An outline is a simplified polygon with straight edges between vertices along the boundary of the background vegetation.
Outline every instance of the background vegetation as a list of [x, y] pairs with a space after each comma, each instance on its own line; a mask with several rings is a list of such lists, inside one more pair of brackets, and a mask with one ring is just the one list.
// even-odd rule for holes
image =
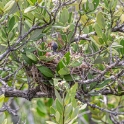
[[[0, 122], [3, 124], [76, 124], [124, 124], [124, 96], [123, 98], [124, 90], [124, 0], [0, 0]], [[53, 42], [58, 45], [57, 51], [53, 46]]]

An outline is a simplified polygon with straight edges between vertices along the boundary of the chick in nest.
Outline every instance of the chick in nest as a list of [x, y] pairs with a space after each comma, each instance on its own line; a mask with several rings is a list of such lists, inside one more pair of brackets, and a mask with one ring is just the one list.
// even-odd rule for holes
[[49, 43], [48, 46], [49, 47], [50, 47], [53, 52], [56, 53], [56, 52], [58, 48], [58, 44], [55, 42], [53, 41]]

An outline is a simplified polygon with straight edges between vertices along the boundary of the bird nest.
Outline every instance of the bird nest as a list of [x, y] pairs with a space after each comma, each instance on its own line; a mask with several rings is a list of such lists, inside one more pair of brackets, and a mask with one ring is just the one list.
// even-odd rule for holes
[[[67, 54], [55, 53], [57, 54], [45, 55], [40, 57], [38, 62], [36, 63], [38, 64], [33, 64], [30, 66], [26, 66], [26, 71], [28, 76], [31, 77], [32, 81], [29, 84], [29, 92], [30, 96], [29, 98], [31, 99], [35, 93], [40, 91], [49, 93], [53, 91], [53, 86], [50, 82], [52, 78], [60, 77], [58, 78], [60, 78], [66, 75], [71, 75], [72, 78], [72, 75], [79, 75], [77, 76], [81, 78], [83, 70], [88, 70], [89, 68], [88, 66], [83, 60], [82, 54], [77, 53], [79, 54], [73, 53], [73, 54], [69, 52], [65, 53]], [[50, 70], [50, 72], [54, 75], [52, 76], [47, 76], [42, 73], [44, 70], [45, 68], [47, 72], [48, 71]], [[41, 69], [43, 70], [38, 69], [39, 65], [41, 66], [39, 67], [45, 67]], [[30, 92], [33, 92], [33, 95], [31, 95], [32, 93]], [[62, 66], [64, 67], [59, 67]]]
[[[39, 71], [37, 66], [39, 65], [42, 66], [46, 67], [50, 69], [55, 76], [57, 73], [61, 75], [66, 75], [71, 74], [71, 75], [75, 74], [80, 75], [83, 70], [88, 70], [89, 68], [89, 67], [86, 62], [83, 61], [83, 59], [82, 55], [78, 53], [79, 54], [71, 54], [68, 52], [69, 53], [68, 58], [69, 56], [69, 60], [66, 59], [68, 59], [66, 55], [61, 55], [58, 53], [59, 54], [54, 54], [50, 56], [43, 56], [41, 57], [39, 62], [36, 64], [31, 65], [33, 66], [28, 66], [26, 70], [28, 75], [28, 76], [32, 77], [33, 81], [40, 83], [41, 81], [43, 82], [47, 80], [47, 77]], [[65, 71], [65, 74], [62, 74], [56, 69], [60, 67], [59, 66], [63, 66], [63, 69], [66, 69], [64, 70], [69, 72], [66, 73]], [[66, 62], [69, 61], [71, 62]]]

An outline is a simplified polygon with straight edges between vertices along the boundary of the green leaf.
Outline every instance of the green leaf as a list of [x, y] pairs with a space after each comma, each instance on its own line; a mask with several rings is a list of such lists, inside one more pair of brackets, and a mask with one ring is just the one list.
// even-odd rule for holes
[[30, 0], [33, 4], [38, 0]]
[[71, 22], [73, 18], [72, 17], [72, 12], [69, 13], [69, 18], [68, 23], [72, 23]]
[[67, 66], [66, 65], [63, 60], [64, 59], [60, 60], [57, 66], [57, 71], [58, 71], [63, 68]]
[[50, 121], [46, 121], [47, 124], [57, 124], [57, 123]]
[[[60, 113], [57, 110], [55, 116], [57, 122], [59, 123], [59, 120], [60, 120]], [[58, 110], [58, 109], [57, 109]]]
[[120, 51], [123, 56], [124, 54], [124, 40], [121, 40], [120, 43], [121, 46], [123, 46], [123, 48], [120, 48]]
[[96, 9], [99, 4], [99, 0], [93, 0], [94, 7], [94, 11]]
[[76, 91], [78, 87], [78, 83], [75, 83], [71, 88], [70, 90], [73, 95], [75, 96]]
[[28, 58], [28, 57], [23, 54], [22, 53], [22, 58], [30, 65], [32, 65], [32, 60]]
[[5, 12], [11, 9], [14, 5], [15, 4], [15, 0], [10, 0], [4, 7], [4, 12]]
[[9, 26], [8, 28], [9, 30], [9, 33], [13, 28], [15, 24], [15, 17], [14, 16], [10, 19], [8, 27]]
[[44, 113], [47, 113], [47, 111], [44, 104], [41, 100], [38, 100], [37, 102], [37, 106], [40, 110], [41, 111]]
[[111, 80], [109, 79], [107, 80], [106, 80], [98, 84], [95, 88], [101, 88], [108, 84]]
[[70, 61], [70, 52], [68, 52], [64, 55], [65, 61], [63, 61], [67, 64], [65, 65], [68, 65]]
[[68, 38], [68, 42], [72, 42], [70, 41], [73, 35], [74, 31], [70, 31], [70, 32], [67, 37]]
[[77, 52], [79, 48], [79, 44], [76, 43], [72, 43], [71, 45], [74, 52]]
[[36, 40], [40, 39], [43, 35], [42, 33], [42, 29], [38, 29], [34, 31], [33, 32], [31, 35], [30, 39], [32, 40]]
[[72, 61], [69, 66], [72, 67], [77, 67], [81, 65], [82, 63], [82, 61], [78, 60], [74, 60], [76, 61]]
[[7, 124], [8, 122], [6, 118], [2, 124]]
[[27, 0], [30, 5], [34, 5], [33, 4], [32, 0]]
[[80, 77], [76, 74], [69, 75], [71, 74], [67, 75], [64, 75], [64, 79], [67, 81], [81, 80], [80, 79]]
[[35, 6], [31, 6], [27, 8], [24, 10], [24, 13], [27, 13], [36, 9], [36, 7]]
[[[29, 20], [25, 20], [24, 23], [24, 25], [27, 32], [32, 26], [30, 21]], [[31, 36], [32, 36], [32, 35], [31, 34]]]
[[62, 99], [60, 95], [56, 89], [55, 90], [55, 95], [57, 99], [58, 99], [60, 103], [62, 103]]
[[108, 9], [109, 9], [108, 6], [109, 4], [108, 3], [109, 1], [108, 0], [104, 0], [105, 7]]
[[50, 108], [50, 113], [55, 114], [56, 112], [55, 108], [52, 106]]
[[123, 46], [118, 44], [117, 42], [113, 42], [111, 46], [113, 48], [122, 48], [123, 50]]
[[40, 108], [37, 107], [36, 110], [38, 114], [42, 117], [45, 117], [46, 115], [46, 113], [42, 112]]
[[56, 26], [52, 26], [53, 28], [58, 29], [62, 29], [62, 30], [66, 27], [60, 26], [54, 25]]
[[38, 59], [33, 53], [26, 51], [26, 56], [32, 60], [36, 62], [38, 61]]
[[105, 27], [105, 22], [102, 12], [99, 12], [97, 15], [97, 22], [100, 27], [100, 28], [104, 29]]
[[70, 104], [66, 104], [65, 111], [65, 119], [66, 121], [69, 117], [69, 115], [73, 109], [73, 107], [71, 103]]
[[99, 42], [101, 44], [99, 45], [104, 44], [104, 40], [101, 38], [99, 38]]
[[9, 10], [8, 14], [12, 14], [18, 11], [18, 8], [16, 3], [16, 1], [10, 10]]
[[114, 10], [116, 8], [118, 1], [119, 0], [113, 0], [112, 3], [112, 10]]
[[67, 124], [78, 124], [78, 122], [73, 123], [75, 122], [73, 121], [76, 121], [77, 117], [76, 115], [73, 119], [72, 117], [72, 120]]
[[102, 31], [98, 24], [95, 24], [95, 28], [94, 26], [96, 32], [99, 37], [102, 37]]
[[61, 114], [63, 114], [63, 107], [62, 103], [59, 102], [57, 98], [56, 101], [56, 107], [57, 111]]
[[45, 57], [47, 56], [41, 56], [38, 58], [42, 61], [48, 61], [46, 62], [54, 60], [55, 56]]
[[47, 102], [44, 104], [49, 107], [52, 106], [53, 103], [53, 99], [52, 98], [48, 98]]
[[94, 60], [94, 64], [99, 64], [103, 62], [103, 60], [101, 56], [96, 56], [98, 57]]
[[54, 77], [54, 75], [50, 69], [45, 66], [37, 66], [37, 67], [41, 73], [47, 77]]
[[64, 24], [68, 22], [69, 18], [69, 13], [67, 9], [65, 7], [60, 14], [60, 22], [62, 22]]
[[70, 74], [69, 69], [70, 68], [65, 67], [61, 69], [57, 72], [61, 75], [66, 75]]
[[94, 10], [94, 4], [93, 3], [89, 3], [88, 6], [91, 12], [92, 11]]
[[70, 100], [70, 95], [69, 91], [66, 95], [66, 96], [64, 100], [65, 105], [69, 104], [69, 103], [71, 99]]
[[[74, 108], [73, 112], [72, 112], [71, 118], [75, 120], [75, 119], [77, 119], [77, 116], [79, 111], [79, 107], [78, 106], [76, 108]], [[75, 119], [74, 118], [75, 118]]]
[[87, 106], [87, 104], [83, 104], [85, 105], [82, 105], [80, 109], [79, 108], [80, 111], [85, 109]]
[[4, 102], [4, 99], [5, 97], [3, 93], [0, 97], [0, 108], [1, 108]]

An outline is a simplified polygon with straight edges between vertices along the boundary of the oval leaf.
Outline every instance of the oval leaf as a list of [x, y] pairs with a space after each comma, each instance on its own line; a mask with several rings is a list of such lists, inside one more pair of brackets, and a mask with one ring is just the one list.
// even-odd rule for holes
[[5, 97], [3, 93], [0, 97], [0, 109], [2, 107], [4, 100]]
[[31, 53], [27, 51], [26, 54], [27, 57], [36, 62], [37, 61], [38, 61], [37, 57], [32, 53]]
[[15, 24], [15, 17], [14, 16], [10, 19], [9, 24], [9, 28], [8, 26], [9, 32], [13, 29], [13, 28]]
[[27, 13], [34, 10], [35, 9], [37, 8], [35, 6], [31, 6], [27, 8], [24, 10], [24, 13]]
[[44, 66], [39, 66], [37, 67], [41, 73], [47, 77], [54, 77], [54, 76], [51, 70], [48, 68]]
[[60, 22], [64, 23], [68, 22], [69, 17], [69, 13], [67, 9], [65, 7], [60, 15]]
[[99, 26], [103, 29], [105, 28], [105, 23], [104, 18], [102, 14], [102, 12], [99, 12], [97, 15], [97, 22]]
[[15, 0], [11, 0], [5, 5], [4, 9], [4, 13], [5, 12], [11, 9], [13, 6], [15, 2]]

